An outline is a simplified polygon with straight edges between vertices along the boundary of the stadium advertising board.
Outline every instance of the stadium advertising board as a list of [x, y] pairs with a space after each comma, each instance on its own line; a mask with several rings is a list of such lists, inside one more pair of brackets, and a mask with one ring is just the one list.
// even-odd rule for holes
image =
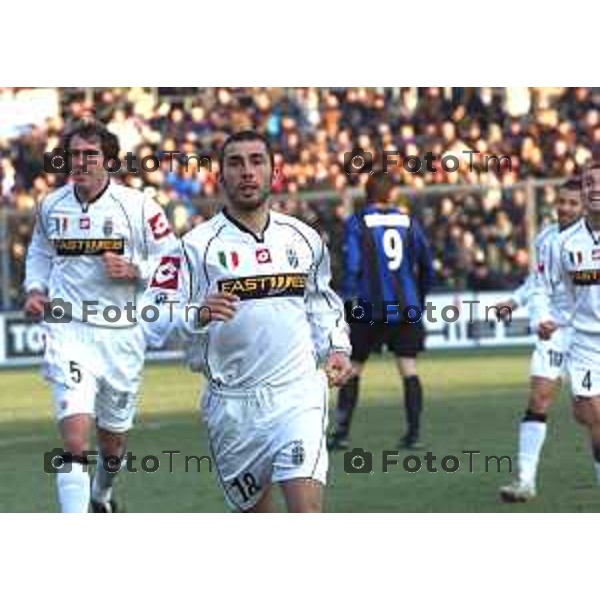
[[[462, 292], [445, 294], [433, 294], [427, 298], [432, 306], [429, 316], [424, 312], [423, 319], [427, 333], [426, 344], [428, 349], [443, 349], [512, 346], [532, 345], [536, 337], [530, 333], [527, 310], [523, 308], [516, 309], [512, 314], [512, 321], [508, 325], [498, 319], [495, 312], [491, 307], [496, 303], [506, 300], [508, 292], [485, 292], [479, 293]], [[0, 366], [39, 365], [43, 350], [43, 324], [33, 323], [27, 320], [21, 312], [0, 314]], [[170, 348], [159, 349], [148, 352], [148, 360], [155, 361], [176, 359], [182, 356], [181, 351]]]

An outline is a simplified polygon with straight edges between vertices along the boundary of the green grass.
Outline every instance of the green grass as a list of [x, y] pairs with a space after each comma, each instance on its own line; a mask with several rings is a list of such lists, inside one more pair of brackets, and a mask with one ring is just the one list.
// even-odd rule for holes
[[[539, 498], [525, 505], [502, 505], [497, 498], [497, 487], [511, 478], [506, 461], [502, 465], [503, 472], [498, 474], [494, 462], [486, 473], [484, 455], [515, 455], [518, 422], [527, 396], [528, 354], [523, 351], [483, 351], [464, 354], [442, 353], [424, 355], [420, 366], [425, 392], [424, 437], [427, 448], [415, 453], [423, 458], [427, 449], [437, 456], [439, 473], [427, 473], [426, 465], [415, 475], [393, 466], [388, 474], [381, 473], [381, 451], [392, 447], [404, 429], [402, 388], [391, 359], [371, 360], [363, 378], [361, 405], [357, 411], [352, 436], [353, 444], [374, 453], [374, 474], [345, 474], [342, 453], [333, 455], [325, 504], [328, 512], [492, 512], [597, 511], [600, 507], [600, 491], [595, 482], [594, 471], [585, 433], [573, 423], [567, 394], [563, 394], [551, 412], [548, 436], [540, 467]], [[123, 473], [118, 483], [118, 492], [129, 512], [214, 512], [227, 510], [214, 473], [185, 471], [183, 458], [175, 457], [171, 473], [163, 450], [178, 450], [184, 455], [208, 455], [207, 438], [197, 410], [201, 380], [178, 365], [153, 365], [147, 369], [138, 421], [130, 440], [130, 450], [138, 457], [150, 454], [161, 457], [161, 468], [155, 473]], [[54, 478], [43, 471], [43, 453], [60, 444], [52, 417], [49, 391], [36, 370], [1, 371], [0, 402], [0, 512], [56, 511]], [[456, 473], [443, 473], [439, 462], [444, 455], [459, 456], [462, 468]], [[469, 472], [468, 460], [462, 450], [478, 450], [482, 454], [474, 459], [474, 473]], [[400, 453], [400, 462], [407, 453]]]

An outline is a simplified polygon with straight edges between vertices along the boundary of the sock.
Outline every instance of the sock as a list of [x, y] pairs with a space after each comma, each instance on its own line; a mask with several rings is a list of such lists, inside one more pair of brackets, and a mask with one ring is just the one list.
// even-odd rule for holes
[[546, 416], [527, 411], [525, 416], [520, 425], [519, 438], [519, 451], [518, 456], [519, 478], [522, 483], [531, 484], [535, 485], [535, 481], [541, 452], [545, 440], [547, 428]]
[[356, 376], [350, 379], [345, 385], [340, 388], [338, 395], [338, 403], [335, 415], [335, 435], [341, 437], [347, 437], [350, 429], [353, 413], [358, 401], [359, 386], [360, 378]]
[[420, 425], [420, 417], [422, 410], [423, 399], [422, 398], [422, 389], [420, 380], [418, 376], [410, 376], [404, 378], [404, 398], [406, 413], [406, 417], [408, 428], [407, 436], [415, 439], [419, 437]]
[[99, 452], [96, 469], [92, 483], [91, 496], [93, 500], [102, 503], [106, 503], [110, 501], [112, 497], [112, 492], [115, 478], [121, 468], [121, 464], [119, 464], [119, 469], [114, 470], [114, 458], [109, 461], [107, 465], [109, 469], [105, 469], [105, 457]]
[[87, 471], [87, 466], [75, 460], [70, 463], [70, 472], [57, 472], [57, 494], [61, 512], [66, 513], [87, 513], [89, 509], [90, 490], [89, 475]]

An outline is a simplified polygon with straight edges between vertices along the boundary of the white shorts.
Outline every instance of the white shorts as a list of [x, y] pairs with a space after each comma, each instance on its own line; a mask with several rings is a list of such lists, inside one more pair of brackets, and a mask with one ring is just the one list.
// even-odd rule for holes
[[324, 372], [319, 372], [310, 378], [304, 378], [288, 386], [255, 388], [246, 390], [221, 390], [210, 387], [203, 396], [202, 409], [217, 473], [229, 505], [234, 509], [245, 511], [253, 507], [270, 484], [306, 477], [326, 484], [328, 457], [326, 446], [326, 435], [328, 412], [328, 385]]
[[573, 336], [569, 357], [568, 366], [568, 370], [571, 383], [571, 387], [573, 396], [589, 397], [600, 396], [600, 334], [587, 334], [579, 332], [575, 332]]
[[533, 377], [539, 377], [551, 380], [563, 378], [567, 373], [568, 353], [572, 335], [572, 329], [565, 327], [559, 327], [553, 334], [549, 340], [545, 340], [537, 339], [534, 351], [532, 355], [530, 366], [530, 375]]
[[58, 421], [76, 414], [95, 414], [98, 426], [111, 432], [122, 433], [131, 428], [137, 401], [137, 396], [141, 381], [145, 354], [145, 341], [141, 327], [121, 328], [104, 328], [73, 321], [69, 323], [46, 324], [46, 345], [42, 369], [45, 378], [52, 383], [56, 417]]

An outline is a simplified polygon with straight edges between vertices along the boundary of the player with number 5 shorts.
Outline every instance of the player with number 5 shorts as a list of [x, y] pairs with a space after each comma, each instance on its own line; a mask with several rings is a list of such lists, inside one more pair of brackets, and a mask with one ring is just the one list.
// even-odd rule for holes
[[[125, 453], [126, 435], [132, 424], [144, 361], [145, 341], [136, 310], [150, 275], [154, 273], [159, 257], [170, 245], [178, 243], [160, 206], [140, 192], [111, 182], [105, 164], [119, 153], [119, 140], [100, 123], [84, 120], [66, 131], [62, 150], [72, 157], [70, 182], [47, 196], [39, 208], [32, 240], [27, 253], [25, 287], [26, 294], [25, 311], [36, 320], [44, 320], [46, 336], [43, 373], [52, 386], [56, 415], [63, 441], [63, 449], [44, 461], [47, 472], [55, 472], [61, 512], [88, 512], [90, 505], [93, 512], [116, 512], [117, 504], [113, 495], [113, 481]], [[89, 477], [89, 436], [95, 419], [98, 449], [91, 491]]]

